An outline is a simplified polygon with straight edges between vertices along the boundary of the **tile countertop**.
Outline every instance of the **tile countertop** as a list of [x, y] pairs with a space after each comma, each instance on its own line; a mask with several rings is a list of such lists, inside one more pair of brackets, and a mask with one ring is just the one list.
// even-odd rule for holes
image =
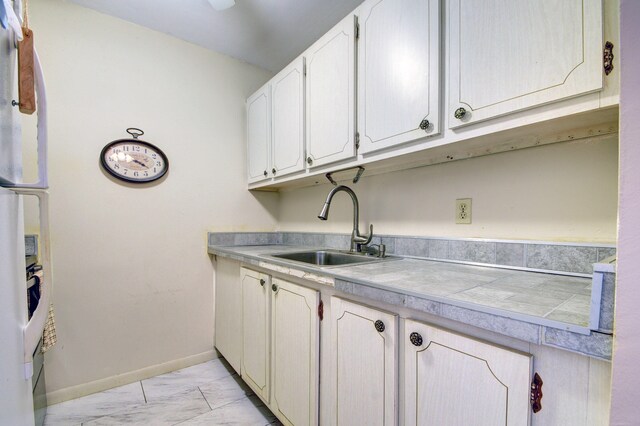
[[566, 349], [606, 359], [610, 358], [610, 336], [592, 331], [597, 328], [600, 305], [600, 294], [592, 294], [592, 279], [580, 277], [447, 262], [396, 257], [392, 260], [345, 266], [320, 267], [272, 257], [273, 254], [318, 249], [311, 247], [272, 245], [248, 246], [223, 246], [209, 245], [209, 253], [230, 258], [267, 269], [332, 286], [340, 291], [451, 318], [474, 325], [490, 322], [481, 327], [535, 343], [543, 343], [547, 340], [558, 340], [560, 348], [570, 344]]

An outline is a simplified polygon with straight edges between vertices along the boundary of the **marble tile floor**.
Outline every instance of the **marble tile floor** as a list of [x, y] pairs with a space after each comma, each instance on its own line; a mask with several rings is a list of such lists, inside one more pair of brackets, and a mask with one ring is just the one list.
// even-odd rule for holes
[[263, 426], [280, 424], [269, 410], [224, 360], [220, 358], [190, 367], [58, 404], [48, 406], [45, 425], [53, 426], [108, 425], [222, 425]]

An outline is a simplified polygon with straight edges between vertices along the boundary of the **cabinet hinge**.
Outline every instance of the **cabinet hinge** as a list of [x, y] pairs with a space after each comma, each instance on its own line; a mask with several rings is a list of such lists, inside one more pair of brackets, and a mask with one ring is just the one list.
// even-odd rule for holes
[[324, 308], [323, 302], [321, 299], [318, 306], [318, 316], [321, 322], [323, 320]]
[[540, 376], [535, 372], [533, 380], [531, 384], [531, 390], [530, 401], [532, 408], [532, 412], [536, 413], [542, 410], [541, 400], [543, 396], [542, 389], [543, 382]]
[[603, 50], [603, 66], [605, 75], [609, 75], [613, 69], [613, 58], [614, 60], [613, 50], [614, 44], [609, 41], [607, 41]]
[[359, 24], [358, 17], [357, 15], [354, 15], [354, 36], [356, 40], [359, 38], [360, 28]]
[[355, 135], [355, 144], [356, 150], [359, 149], [360, 145], [360, 137], [359, 132], [356, 132]]

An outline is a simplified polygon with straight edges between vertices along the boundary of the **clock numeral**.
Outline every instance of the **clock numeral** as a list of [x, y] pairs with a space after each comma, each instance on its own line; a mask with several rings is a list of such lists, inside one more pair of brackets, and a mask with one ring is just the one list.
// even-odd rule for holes
[[156, 164], [159, 168], [162, 164], [161, 161], [157, 161]]
[[140, 151], [140, 146], [134, 146], [133, 149], [134, 150], [138, 152]]
[[128, 169], [124, 169], [124, 174], [126, 175], [128, 171]]
[[155, 174], [157, 172], [157, 170], [154, 166], [153, 172], [154, 171]]
[[121, 166], [117, 163], [113, 165], [114, 169], [119, 169], [120, 167]]
[[155, 159], [157, 158], [157, 156], [154, 152], [154, 154], [152, 154], [152, 158]]
[[134, 176], [138, 177], [137, 176], [140, 174], [138, 172], [134, 172]]
[[144, 174], [145, 177], [149, 176], [148, 172], [145, 171]]
[[145, 147], [144, 152], [147, 153], [148, 153], [148, 151]]

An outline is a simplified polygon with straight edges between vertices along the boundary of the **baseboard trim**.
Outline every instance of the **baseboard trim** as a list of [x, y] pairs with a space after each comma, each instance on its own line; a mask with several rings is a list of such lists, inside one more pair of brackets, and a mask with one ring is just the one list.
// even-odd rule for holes
[[152, 377], [208, 361], [219, 357], [218, 351], [211, 350], [202, 353], [136, 370], [110, 377], [53, 391], [46, 394], [47, 400], [47, 404], [51, 405], [92, 394]]

